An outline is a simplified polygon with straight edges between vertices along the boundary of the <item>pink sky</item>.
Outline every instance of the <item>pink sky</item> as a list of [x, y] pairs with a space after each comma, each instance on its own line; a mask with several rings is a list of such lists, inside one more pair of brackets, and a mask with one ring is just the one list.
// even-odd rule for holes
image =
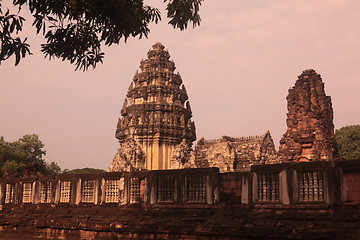
[[[34, 55], [23, 60], [18, 67], [14, 67], [14, 58], [0, 65], [1, 82], [0, 93], [0, 136], [4, 136], [6, 141], [14, 141], [26, 133], [37, 133], [45, 145], [47, 153], [45, 158], [48, 162], [55, 161], [63, 168], [69, 169], [87, 167], [107, 169], [110, 165], [118, 147], [114, 134], [124, 97], [141, 60], [156, 41], [162, 42], [168, 50], [187, 88], [197, 130], [197, 138], [214, 139], [226, 134], [235, 137], [261, 134], [269, 129], [277, 145], [286, 128], [286, 98], [288, 89], [293, 86], [298, 76], [305, 69], [312, 68], [322, 75], [327, 95], [331, 96], [334, 110], [334, 122], [336, 128], [360, 123], [360, 27], [360, 0], [311, 0], [295, 1], [283, 0], [215, 1], [205, 0], [201, 8], [202, 23], [200, 27], [181, 32], [166, 24], [166, 19], [158, 25], [152, 25], [149, 39], [131, 39], [127, 43], [105, 48], [105, 62], [96, 69], [85, 72], [74, 72], [74, 66], [58, 60], [47, 61], [38, 50], [43, 37], [34, 35], [34, 28], [27, 28]], [[158, 5], [163, 1], [152, 1]]]

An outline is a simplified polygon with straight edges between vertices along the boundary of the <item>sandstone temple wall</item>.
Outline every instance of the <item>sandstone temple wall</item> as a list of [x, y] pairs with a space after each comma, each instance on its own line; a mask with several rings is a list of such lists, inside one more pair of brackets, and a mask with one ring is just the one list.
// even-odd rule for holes
[[139, 171], [131, 172], [112, 172], [100, 174], [79, 174], [71, 175], [65, 174], [54, 177], [46, 177], [36, 176], [21, 178], [11, 178], [3, 179], [0, 184], [0, 204], [72, 204], [76, 205], [87, 204], [101, 205], [110, 204], [119, 206], [133, 204], [158, 205], [187, 205], [197, 204], [214, 205], [228, 200], [240, 204], [279, 204], [283, 205], [322, 204], [356, 203], [360, 202], [360, 160], [353, 161], [338, 161], [334, 167], [331, 162], [316, 162], [288, 163], [264, 165], [253, 165], [248, 172], [219, 173], [218, 168], [213, 168], [170, 170]]
[[330, 162], [312, 162], [260, 165], [253, 166], [246, 172], [219, 173], [217, 168], [148, 171], [132, 172], [114, 172], [99, 174], [60, 175], [55, 178], [37, 177], [2, 179], [0, 183], [0, 238], [9, 240], [22, 238], [31, 239], [173, 239], [242, 239], [246, 240], [273, 239], [305, 239], [356, 240], [360, 238], [360, 193], [358, 185], [360, 181], [360, 160], [352, 161], [337, 161], [333, 167]]
[[[360, 160], [338, 162], [333, 166], [328, 162], [313, 162], [260, 165], [252, 166], [248, 172], [219, 173], [217, 168], [147, 171], [135, 172], [115, 172], [99, 174], [60, 175], [55, 178], [37, 177], [2, 179], [0, 185], [0, 238], [11, 240], [21, 237], [28, 239], [162, 239], [242, 239], [246, 240], [273, 239], [304, 239], [357, 240], [360, 236], [360, 193], [358, 185], [360, 178]], [[49, 190], [49, 181], [53, 188]]]
[[115, 205], [140, 204], [213, 204], [219, 203], [219, 183], [218, 175], [219, 173], [217, 168], [201, 169], [165, 170], [127, 172], [111, 172], [99, 174], [63, 174], [56, 177], [40, 177], [36, 176], [21, 178], [22, 179], [12, 178], [6, 179], [0, 183], [0, 204], [73, 204], [77, 205], [90, 204], [98, 205], [109, 204]]

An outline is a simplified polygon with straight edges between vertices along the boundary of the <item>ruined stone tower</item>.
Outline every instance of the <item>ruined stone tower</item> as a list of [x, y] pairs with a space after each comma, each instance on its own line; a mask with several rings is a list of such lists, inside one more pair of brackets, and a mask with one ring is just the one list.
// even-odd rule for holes
[[175, 67], [175, 63], [171, 61], [169, 53], [161, 43], [155, 43], [147, 54], [147, 59], [140, 62], [141, 73], [137, 71], [129, 87], [121, 112], [121, 117], [119, 118], [115, 136], [119, 140], [120, 146], [118, 152], [113, 161], [110, 171], [133, 170], [150, 169], [148, 170], [167, 169], [180, 169], [187, 162], [190, 156], [192, 142], [196, 140], [195, 129], [194, 123], [191, 119], [192, 113], [186, 89], [182, 82], [181, 75], [174, 73]]
[[331, 98], [325, 94], [324, 87], [321, 76], [311, 69], [304, 71], [299, 77], [293, 88], [289, 89], [289, 93], [287, 97], [288, 104], [287, 125], [287, 131], [283, 136], [280, 142], [280, 146], [279, 153], [281, 161], [307, 161], [330, 160], [337, 156], [337, 149], [334, 135], [333, 112]]

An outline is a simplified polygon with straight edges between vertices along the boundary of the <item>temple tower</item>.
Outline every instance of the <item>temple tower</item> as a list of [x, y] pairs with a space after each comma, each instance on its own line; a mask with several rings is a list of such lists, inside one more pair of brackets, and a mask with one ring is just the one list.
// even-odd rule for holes
[[330, 96], [326, 96], [321, 76], [311, 69], [304, 71], [298, 78], [294, 87], [290, 89], [287, 98], [288, 103], [287, 126], [287, 131], [283, 136], [280, 142], [280, 146], [279, 153], [281, 161], [306, 161], [331, 160], [337, 156], [337, 149], [334, 135], [333, 112], [331, 100]]
[[186, 89], [179, 74], [174, 74], [175, 64], [172, 60], [171, 62], [169, 53], [161, 43], [155, 43], [147, 54], [148, 59], [140, 61], [140, 67], [141, 73], [137, 71], [129, 87], [121, 112], [121, 117], [119, 118], [115, 136], [119, 140], [120, 146], [118, 152], [113, 161], [110, 171], [133, 170], [150, 169], [148, 170], [167, 169], [180, 169], [187, 162], [190, 156], [192, 142], [196, 140], [195, 127], [194, 123], [191, 119], [192, 113]]

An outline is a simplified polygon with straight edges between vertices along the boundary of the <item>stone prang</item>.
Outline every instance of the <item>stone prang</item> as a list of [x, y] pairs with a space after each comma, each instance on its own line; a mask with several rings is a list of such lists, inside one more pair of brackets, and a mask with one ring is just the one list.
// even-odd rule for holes
[[311, 69], [304, 71], [298, 78], [294, 87], [290, 89], [287, 98], [287, 106], [288, 110], [287, 119], [287, 130], [280, 141], [279, 157], [281, 161], [307, 161], [330, 160], [337, 156], [337, 148], [334, 135], [333, 112], [331, 100], [330, 96], [326, 96], [321, 76]]
[[121, 111], [121, 117], [119, 118], [115, 136], [119, 141], [120, 147], [113, 161], [110, 171], [126, 171], [146, 169], [150, 170], [167, 169], [176, 169], [183, 168], [185, 163], [189, 160], [192, 142], [196, 140], [195, 125], [191, 119], [192, 113], [186, 89], [179, 74], [174, 72], [175, 68], [175, 63], [171, 61], [169, 53], [161, 43], [155, 43], [147, 54], [148, 58], [141, 61], [140, 66], [141, 72], [136, 72], [133, 81], [130, 85]]

